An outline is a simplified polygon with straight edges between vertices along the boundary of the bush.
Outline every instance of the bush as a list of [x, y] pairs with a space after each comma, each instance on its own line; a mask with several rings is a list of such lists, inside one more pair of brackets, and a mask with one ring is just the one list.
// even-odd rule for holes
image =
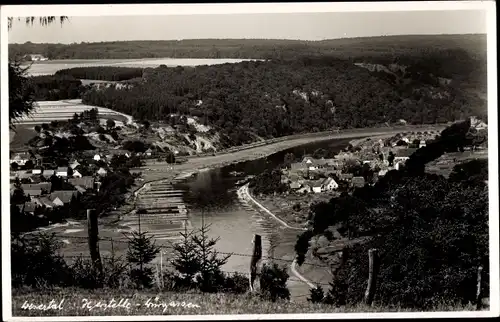
[[239, 273], [236, 272], [231, 275], [226, 275], [223, 288], [223, 292], [231, 293], [236, 294], [242, 294], [248, 291], [249, 289], [249, 282], [248, 277], [243, 274]]
[[324, 293], [323, 288], [319, 285], [318, 285], [314, 288], [310, 289], [310, 296], [307, 300], [310, 302], [315, 303], [322, 303], [324, 299]]
[[286, 267], [279, 267], [279, 265], [275, 263], [269, 264], [270, 263], [265, 263], [262, 268], [260, 278], [260, 287], [261, 285], [260, 293], [261, 297], [267, 300], [274, 302], [279, 299], [290, 300], [290, 293], [286, 285], [289, 276]]

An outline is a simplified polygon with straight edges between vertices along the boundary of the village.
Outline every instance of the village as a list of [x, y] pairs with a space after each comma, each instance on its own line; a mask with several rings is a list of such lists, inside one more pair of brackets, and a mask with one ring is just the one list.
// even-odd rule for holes
[[[258, 200], [282, 219], [300, 226], [306, 227], [309, 220], [309, 210], [311, 205], [320, 202], [326, 202], [344, 192], [351, 193], [356, 188], [374, 184], [391, 170], [399, 171], [414, 152], [432, 142], [439, 135], [441, 131], [431, 131], [399, 133], [391, 137], [365, 138], [351, 141], [348, 147], [336, 154], [331, 158], [318, 157], [316, 152], [311, 155], [305, 155], [297, 162], [297, 157], [293, 156], [295, 160], [284, 163], [280, 170], [281, 175], [280, 182], [285, 188], [280, 191], [285, 193], [257, 194]], [[426, 172], [441, 175], [448, 177], [455, 165], [474, 159], [483, 159], [488, 157], [486, 141], [479, 140], [477, 145], [465, 146], [463, 151], [447, 153], [426, 165]], [[487, 137], [487, 125], [473, 116], [471, 122], [471, 131], [481, 134], [477, 137]]]
[[334, 194], [354, 188], [362, 187], [366, 184], [374, 184], [390, 170], [399, 170], [414, 152], [419, 148], [426, 146], [426, 142], [433, 140], [438, 133], [432, 131], [424, 132], [401, 133], [389, 138], [376, 140], [369, 138], [352, 141], [349, 147], [329, 159], [322, 158], [318, 159], [311, 156], [304, 156], [300, 162], [294, 162], [282, 169], [281, 182], [288, 185], [291, 192], [300, 194], [313, 193], [323, 193]]

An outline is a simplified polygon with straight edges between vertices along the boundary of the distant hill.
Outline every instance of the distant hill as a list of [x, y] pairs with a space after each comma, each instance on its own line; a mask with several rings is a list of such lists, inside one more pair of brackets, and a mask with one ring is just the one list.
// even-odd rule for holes
[[158, 41], [124, 41], [70, 44], [27, 43], [21, 44], [9, 44], [9, 57], [22, 56], [28, 54], [42, 54], [51, 59], [105, 59], [150, 58], [157, 57], [190, 58], [276, 58], [294, 57], [298, 54], [308, 54], [337, 55], [341, 58], [349, 58], [398, 56], [415, 52], [415, 48], [421, 51], [464, 50], [475, 59], [480, 59], [486, 57], [486, 34], [468, 34], [466, 35], [408, 35], [335, 39], [316, 41], [264, 39], [197, 39]]

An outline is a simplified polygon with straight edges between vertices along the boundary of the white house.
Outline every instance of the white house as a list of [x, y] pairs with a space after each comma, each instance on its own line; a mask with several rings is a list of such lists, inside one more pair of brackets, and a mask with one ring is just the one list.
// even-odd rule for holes
[[331, 191], [337, 189], [338, 189], [339, 185], [338, 184], [333, 178], [330, 177], [323, 180], [322, 187], [323, 191]]
[[425, 147], [426, 145], [426, 141], [425, 140], [421, 140], [419, 144], [419, 148]]
[[74, 179], [75, 178], [81, 178], [82, 176], [82, 175], [78, 170], [74, 170], [72, 175]]
[[73, 170], [74, 169], [80, 165], [80, 163], [76, 160], [70, 164], [70, 166]]
[[32, 174], [37, 175], [38, 175], [42, 174], [42, 170], [40, 168], [36, 168], [32, 170]]
[[67, 177], [68, 175], [68, 167], [58, 167], [56, 171], [56, 176], [61, 177]]
[[103, 168], [101, 167], [97, 172], [97, 174], [101, 176], [105, 176], [107, 173], [107, 171]]
[[100, 161], [101, 159], [101, 155], [99, 154], [95, 154], [93, 158], [94, 161]]
[[320, 180], [315, 182], [311, 185], [312, 187], [312, 191], [315, 193], [320, 193], [324, 190], [323, 189], [322, 181]]
[[151, 156], [152, 154], [152, 150], [153, 149], [149, 148], [145, 151], [145, 153], [147, 156]]

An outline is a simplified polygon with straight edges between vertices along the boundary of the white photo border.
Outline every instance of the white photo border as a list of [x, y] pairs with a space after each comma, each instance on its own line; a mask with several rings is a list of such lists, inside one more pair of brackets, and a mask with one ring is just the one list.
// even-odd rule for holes
[[494, 1], [426, 1], [422, 2], [299, 3], [191, 4], [83, 5], [13, 5], [1, 7], [0, 33], [1, 49], [1, 123], [1, 167], [2, 201], [9, 200], [9, 162], [8, 87], [8, 34], [7, 17], [42, 16], [120, 16], [175, 15], [251, 14], [260, 13], [304, 13], [349, 12], [400, 11], [438, 11], [461, 10], [483, 10], [487, 12], [487, 35], [488, 123], [489, 199], [490, 295], [490, 310], [473, 312], [424, 312], [402, 313], [343, 313], [321, 314], [204, 315], [152, 316], [104, 316], [12, 317], [10, 262], [10, 202], [2, 202], [2, 308], [4, 321], [61, 321], [70, 319], [74, 321], [106, 321], [110, 319], [118, 321], [152, 320], [156, 321], [177, 320], [290, 319], [312, 319], [413, 318], [484, 317], [499, 316], [499, 284], [494, 282], [499, 280], [499, 241], [498, 166], [497, 79], [496, 44], [496, 14]]

